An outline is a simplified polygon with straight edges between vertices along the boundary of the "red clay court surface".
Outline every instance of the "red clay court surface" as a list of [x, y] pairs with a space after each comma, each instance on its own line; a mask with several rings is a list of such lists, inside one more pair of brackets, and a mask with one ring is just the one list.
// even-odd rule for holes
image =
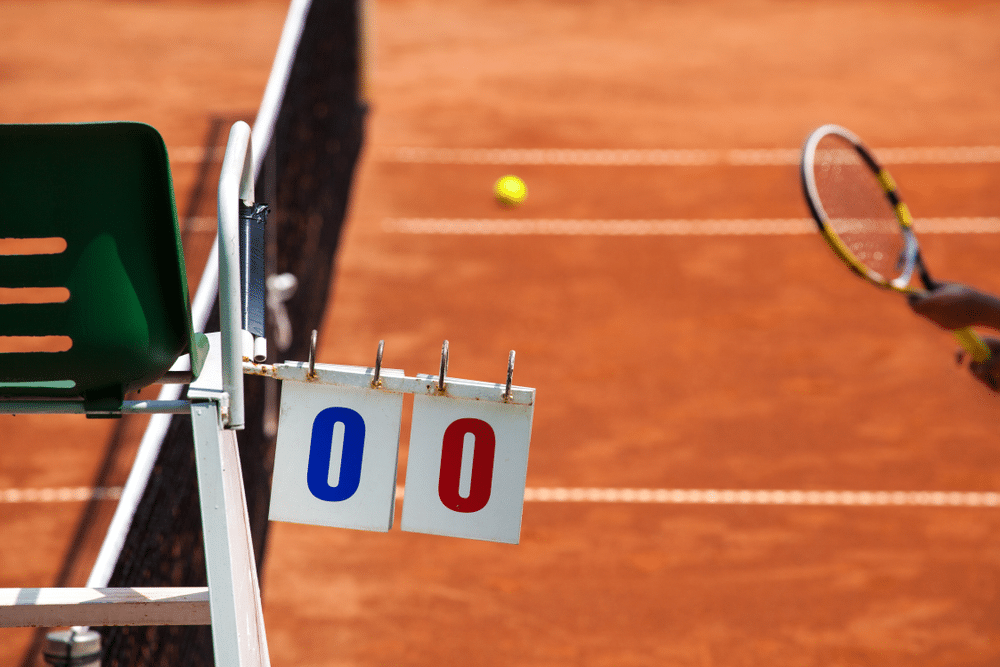
[[[500, 382], [509, 349], [517, 349], [515, 383], [538, 388], [528, 486], [537, 489], [661, 489], [663, 498], [694, 502], [528, 501], [519, 547], [402, 533], [372, 534], [275, 523], [263, 583], [270, 649], [275, 666], [422, 665], [934, 666], [995, 664], [1000, 656], [1000, 523], [996, 507], [758, 504], [746, 493], [715, 504], [691, 490], [833, 491], [841, 501], [853, 491], [993, 493], [1000, 485], [996, 417], [1000, 402], [953, 365], [951, 337], [914, 317], [900, 300], [849, 276], [814, 234], [649, 236], [412, 234], [393, 231], [393, 219], [725, 220], [806, 218], [794, 165], [608, 166], [449, 164], [399, 161], [397, 148], [796, 149], [811, 129], [825, 122], [843, 123], [877, 148], [1000, 146], [1000, 5], [983, 2], [483, 2], [468, 0], [381, 0], [373, 8], [372, 115], [318, 358], [323, 362], [370, 365], [379, 339], [386, 339], [385, 365], [414, 372], [435, 372], [442, 339], [451, 341], [450, 375]], [[159, 128], [172, 149], [200, 145], [211, 115], [254, 115], [284, 18], [285, 2], [5, 2], [0, 57], [0, 122], [141, 119]], [[17, 418], [1, 419], [0, 489], [74, 487], [91, 481], [109, 428], [103, 422]], [[0, 503], [2, 586], [46, 585], [54, 576], [81, 504]], [[920, 217], [1000, 216], [1000, 164], [986, 164], [890, 165], [920, 225]], [[928, 234], [924, 253], [935, 275], [1000, 291], [1000, 237], [993, 234]], [[530, 196], [519, 210], [501, 210], [489, 199], [493, 180], [509, 171], [525, 178]], [[16, 664], [28, 639], [27, 630], [1, 631], [0, 664]], [[174, 171], [182, 206], [195, 178], [195, 163], [176, 160]]]

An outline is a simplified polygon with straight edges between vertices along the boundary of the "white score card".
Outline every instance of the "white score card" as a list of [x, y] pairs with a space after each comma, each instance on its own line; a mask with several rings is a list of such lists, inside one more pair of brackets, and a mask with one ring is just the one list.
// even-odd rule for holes
[[[371, 376], [368, 368], [326, 367], [324, 375], [339, 374], [344, 385], [302, 382], [283, 382], [269, 516], [270, 520], [387, 532], [392, 527], [394, 513], [398, 452], [403, 400], [402, 394], [369, 388], [364, 385]], [[402, 376], [402, 372], [383, 370], [383, 376]]]

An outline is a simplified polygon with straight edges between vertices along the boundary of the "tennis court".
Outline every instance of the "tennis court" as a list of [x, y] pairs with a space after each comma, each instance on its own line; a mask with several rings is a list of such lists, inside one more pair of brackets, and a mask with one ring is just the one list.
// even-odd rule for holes
[[[830, 121], [855, 130], [885, 158], [916, 218], [944, 219], [941, 230], [921, 238], [933, 274], [1000, 292], [997, 232], [960, 232], [959, 217], [993, 225], [999, 216], [1000, 75], [995, 64], [1000, 8], [990, 3], [735, 2], [483, 2], [476, 0], [382, 0], [372, 5], [373, 51], [367, 136], [317, 359], [324, 362], [371, 366], [379, 339], [385, 339], [385, 367], [435, 373], [442, 339], [450, 340], [450, 376], [502, 382], [509, 349], [518, 351], [514, 383], [538, 388], [521, 544], [516, 547], [404, 533], [374, 534], [274, 523], [261, 585], [274, 665], [800, 665], [986, 665], [1000, 656], [1000, 537], [996, 399], [953, 364], [953, 339], [912, 315], [905, 304], [849, 275], [807, 225], [794, 156], [809, 130]], [[172, 150], [201, 146], [210, 117], [253, 113], [262, 92], [286, 8], [283, 2], [226, 3], [85, 4], [55, 1], [10, 4], [17, 36], [0, 49], [14, 92], [0, 106], [2, 122], [81, 120], [126, 115], [159, 126]], [[0, 489], [84, 488], [95, 478], [107, 423], [1, 417], [9, 445], [0, 452]], [[55, 577], [81, 504], [55, 496], [0, 503], [4, 586], [45, 584]], [[514, 210], [499, 209], [490, 198], [492, 183], [507, 172], [527, 182], [528, 202]], [[128, 28], [102, 50], [71, 37], [86, 21]], [[28, 633], [2, 630], [0, 662], [20, 661]], [[179, 202], [185, 201], [196, 178], [195, 160], [174, 162]], [[256, 44], [217, 29], [223, 23], [260, 36]], [[128, 469], [107, 475], [118, 486]]]

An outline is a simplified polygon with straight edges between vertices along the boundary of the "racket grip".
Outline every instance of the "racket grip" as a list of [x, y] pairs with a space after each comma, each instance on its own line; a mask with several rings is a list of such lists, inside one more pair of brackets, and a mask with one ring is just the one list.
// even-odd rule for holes
[[992, 356], [990, 350], [979, 336], [970, 328], [965, 328], [952, 331], [955, 338], [970, 355], [974, 361], [981, 362], [989, 360]]

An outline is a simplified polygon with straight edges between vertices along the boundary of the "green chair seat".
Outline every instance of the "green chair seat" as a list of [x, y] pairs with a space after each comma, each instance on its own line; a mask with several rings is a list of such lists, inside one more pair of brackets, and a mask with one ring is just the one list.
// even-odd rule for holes
[[[0, 305], [0, 398], [82, 399], [88, 412], [120, 410], [124, 394], [158, 381], [182, 354], [190, 353], [195, 376], [205, 353], [204, 337], [193, 332], [183, 256], [167, 152], [159, 132], [146, 124], [126, 122], [86, 124], [0, 125], [0, 286], [8, 297]], [[8, 303], [31, 291], [17, 288], [65, 288], [69, 298], [52, 303]], [[64, 239], [66, 248], [60, 252], [48, 248], [41, 254], [19, 254], [14, 239]], [[65, 351], [41, 351], [53, 335], [72, 342]]]

